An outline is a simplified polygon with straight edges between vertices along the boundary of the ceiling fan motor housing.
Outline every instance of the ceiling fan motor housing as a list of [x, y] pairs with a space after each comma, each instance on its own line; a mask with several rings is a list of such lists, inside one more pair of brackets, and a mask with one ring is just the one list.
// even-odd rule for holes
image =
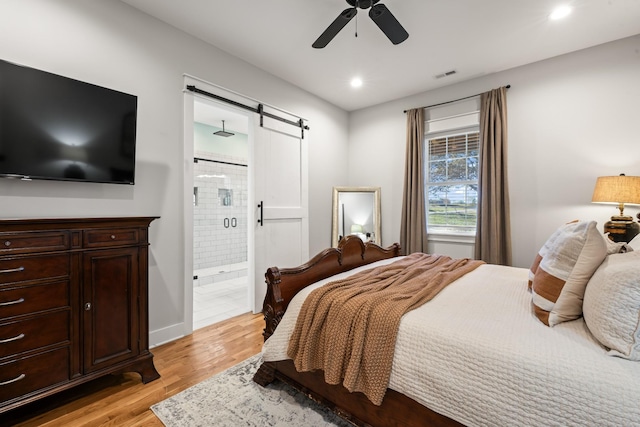
[[381, 0], [346, 0], [348, 4], [352, 6], [353, 7], [358, 7], [362, 9], [367, 9], [371, 7], [380, 1]]

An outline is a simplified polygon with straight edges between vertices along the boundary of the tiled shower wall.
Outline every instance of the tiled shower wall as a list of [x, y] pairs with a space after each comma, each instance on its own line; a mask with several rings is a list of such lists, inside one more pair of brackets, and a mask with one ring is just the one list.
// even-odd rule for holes
[[246, 160], [207, 152], [194, 152], [195, 157], [245, 165], [241, 166], [205, 161], [194, 162], [194, 270], [198, 270], [218, 266], [242, 262], [247, 260], [247, 227], [248, 181]]

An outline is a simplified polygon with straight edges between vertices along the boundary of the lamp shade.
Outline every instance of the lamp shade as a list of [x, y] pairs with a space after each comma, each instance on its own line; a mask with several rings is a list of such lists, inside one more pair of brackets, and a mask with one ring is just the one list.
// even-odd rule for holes
[[622, 175], [618, 176], [608, 176], [598, 177], [596, 183], [592, 198], [592, 202], [611, 203], [621, 203], [640, 204], [640, 177], [636, 176], [629, 176]]
[[363, 226], [358, 224], [354, 224], [352, 225], [351, 226], [351, 234], [362, 233], [363, 233]]

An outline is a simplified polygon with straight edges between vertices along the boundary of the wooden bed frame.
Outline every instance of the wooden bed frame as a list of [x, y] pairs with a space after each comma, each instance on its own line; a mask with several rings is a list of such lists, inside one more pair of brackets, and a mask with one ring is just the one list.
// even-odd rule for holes
[[[325, 383], [322, 371], [308, 372], [297, 372], [291, 360], [272, 362], [264, 362], [254, 376], [253, 380], [262, 386], [266, 386], [277, 379], [286, 382], [329, 408], [342, 417], [359, 426], [412, 426], [461, 426], [461, 424], [426, 407], [398, 392], [388, 389], [381, 405], [377, 407], [361, 393], [351, 393], [341, 385], [332, 385]], [[263, 335], [265, 340], [272, 335], [282, 318], [292, 298], [303, 288], [318, 281], [366, 264], [400, 255], [400, 247], [397, 243], [385, 249], [373, 243], [363, 243], [358, 236], [347, 236], [341, 240], [337, 248], [327, 249], [317, 255], [305, 264], [295, 268], [280, 269], [276, 267], [269, 268], [265, 275], [268, 288], [263, 307], [263, 312], [266, 324]]]

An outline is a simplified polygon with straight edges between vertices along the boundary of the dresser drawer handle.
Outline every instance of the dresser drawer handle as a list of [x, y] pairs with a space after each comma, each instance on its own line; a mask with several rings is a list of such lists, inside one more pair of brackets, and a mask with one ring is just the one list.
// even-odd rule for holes
[[17, 377], [13, 379], [4, 382], [0, 382], [0, 386], [2, 386], [10, 384], [21, 380], [25, 378], [27, 376], [24, 374], [22, 374]]
[[19, 299], [11, 301], [3, 302], [0, 303], [0, 306], [7, 306], [12, 305], [19, 304], [25, 301], [25, 299], [23, 298], [19, 298]]
[[25, 267], [22, 266], [17, 268], [12, 269], [0, 270], [0, 274], [3, 273], [8, 273], [21, 272], [25, 270]]
[[11, 245], [11, 241], [5, 241], [4, 244], [7, 248], [8, 247]]
[[24, 338], [26, 334], [22, 333], [14, 337], [1, 340], [0, 339], [0, 344], [8, 343], [10, 342], [19, 340]]
[[116, 237], [115, 235], [111, 235], [110, 237], [113, 241], [114, 239], [115, 241]]

